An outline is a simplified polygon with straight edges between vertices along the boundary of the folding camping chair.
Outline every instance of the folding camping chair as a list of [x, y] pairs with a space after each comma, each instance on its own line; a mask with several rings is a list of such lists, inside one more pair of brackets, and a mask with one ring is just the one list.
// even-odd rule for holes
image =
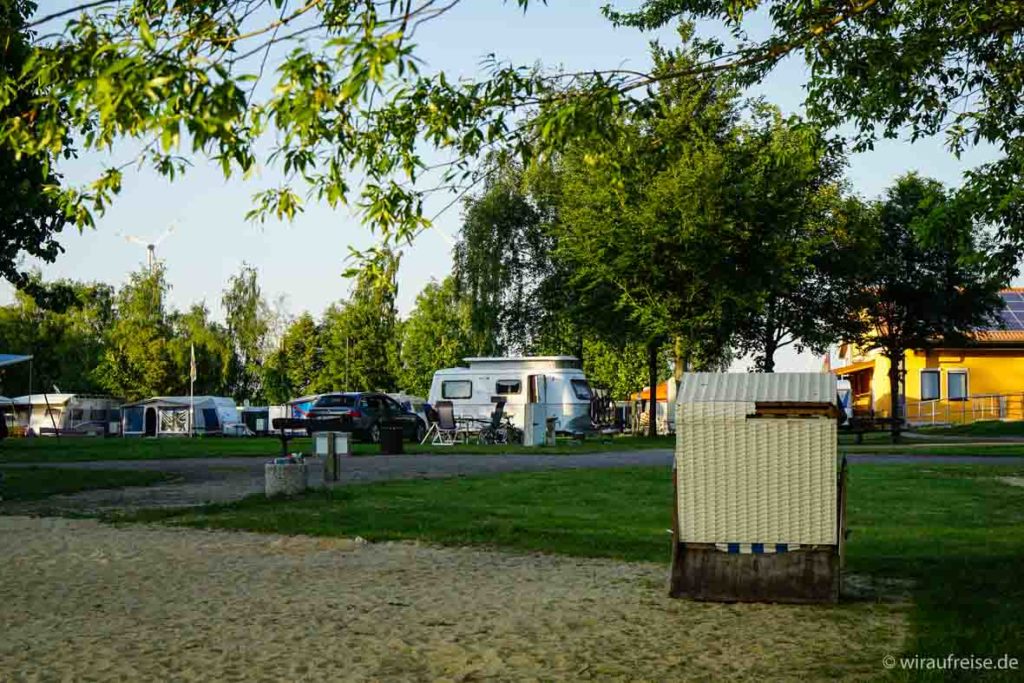
[[495, 404], [495, 409], [491, 414], [490, 422], [481, 429], [478, 436], [478, 442], [482, 444], [497, 444], [506, 443], [508, 439], [508, 435], [506, 430], [502, 429], [502, 423], [506, 401], [505, 397], [492, 397], [492, 400]]
[[431, 421], [430, 428], [421, 443], [425, 443], [430, 438], [433, 445], [453, 445], [461, 440], [461, 435], [454, 416], [454, 408], [451, 401], [439, 401], [428, 416]]

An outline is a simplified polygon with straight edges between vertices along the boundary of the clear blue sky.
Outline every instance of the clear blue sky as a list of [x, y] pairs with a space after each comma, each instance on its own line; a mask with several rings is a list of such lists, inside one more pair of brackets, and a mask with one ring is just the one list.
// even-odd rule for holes
[[[60, 239], [67, 252], [54, 264], [42, 266], [43, 277], [99, 280], [118, 285], [145, 260], [144, 248], [124, 241], [117, 233], [148, 237], [160, 234], [174, 221], [178, 230], [158, 248], [158, 257], [165, 261], [171, 287], [170, 304], [181, 309], [201, 299], [220, 317], [220, 294], [229, 278], [245, 261], [258, 268], [264, 293], [270, 301], [280, 300], [293, 315], [305, 310], [319, 315], [328, 304], [346, 296], [349, 284], [340, 276], [349, 245], [363, 249], [373, 240], [352, 213], [311, 206], [291, 224], [271, 223], [256, 227], [243, 219], [253, 192], [278, 183], [277, 174], [268, 170], [255, 180], [224, 180], [219, 171], [200, 158], [185, 178], [171, 183], [150, 172], [126, 171], [123, 192], [95, 229], [79, 234], [73, 229]], [[489, 52], [514, 63], [561, 65], [573, 70], [646, 65], [650, 35], [614, 29], [600, 16], [599, 7], [607, 1], [549, 0], [548, 7], [536, 3], [525, 15], [500, 0], [466, 0], [442, 19], [422, 28], [416, 39], [429, 69], [464, 75], [476, 74], [481, 58]], [[956, 186], [964, 170], [993, 157], [990, 149], [976, 149], [958, 161], [943, 148], [941, 140], [884, 141], [873, 151], [852, 157], [849, 177], [856, 192], [869, 197], [878, 195], [895, 177], [912, 169]], [[450, 246], [440, 235], [426, 233], [406, 252], [400, 273], [399, 311], [410, 310], [416, 294], [431, 277], [441, 278], [451, 270]], [[757, 91], [787, 112], [800, 112], [806, 74], [802, 63], [789, 59]], [[103, 159], [92, 154], [62, 168], [67, 182], [91, 181], [102, 169]], [[817, 362], [784, 353], [779, 370], [817, 367]], [[449, 235], [457, 234], [460, 217], [458, 208], [449, 210], [437, 223]], [[43, 14], [70, 3], [41, 1], [39, 11]], [[112, 158], [122, 161], [131, 157], [132, 146], [117, 150]], [[0, 293], [0, 303], [11, 301], [11, 288], [5, 285]], [[437, 197], [433, 202], [434, 211], [451, 197]], [[661, 34], [667, 45], [673, 34]]]

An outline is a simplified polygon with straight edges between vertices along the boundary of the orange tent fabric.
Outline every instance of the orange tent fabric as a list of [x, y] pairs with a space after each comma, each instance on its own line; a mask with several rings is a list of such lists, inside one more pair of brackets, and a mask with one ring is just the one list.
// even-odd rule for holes
[[[668, 381], [658, 384], [656, 392], [656, 401], [667, 401], [668, 393]], [[645, 387], [641, 392], [634, 392], [631, 396], [631, 400], [649, 400], [650, 396], [650, 387]]]

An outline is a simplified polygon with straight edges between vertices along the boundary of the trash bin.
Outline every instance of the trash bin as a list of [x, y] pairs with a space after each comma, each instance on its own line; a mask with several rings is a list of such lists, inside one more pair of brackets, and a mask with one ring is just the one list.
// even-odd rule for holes
[[391, 455], [403, 453], [403, 430], [401, 424], [392, 422], [381, 422], [379, 426], [380, 442], [380, 450], [381, 454], [387, 454]]

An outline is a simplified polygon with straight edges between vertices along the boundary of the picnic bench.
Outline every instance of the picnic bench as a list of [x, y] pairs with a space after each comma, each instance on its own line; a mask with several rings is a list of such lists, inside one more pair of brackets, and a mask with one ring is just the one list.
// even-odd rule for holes
[[292, 418], [273, 418], [272, 426], [281, 442], [281, 457], [288, 457], [288, 443], [294, 436], [289, 431], [300, 431], [310, 435], [319, 431], [352, 431], [349, 421], [337, 418], [312, 420]]

